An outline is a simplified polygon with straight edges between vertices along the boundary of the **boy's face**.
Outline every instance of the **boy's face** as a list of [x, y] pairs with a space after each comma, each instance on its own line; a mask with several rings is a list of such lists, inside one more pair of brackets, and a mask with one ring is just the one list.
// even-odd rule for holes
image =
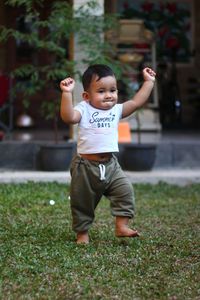
[[94, 77], [91, 82], [89, 89], [83, 93], [83, 98], [88, 102], [94, 107], [100, 109], [106, 110], [111, 108], [117, 103], [118, 97], [117, 85], [116, 78], [113, 76], [109, 76], [103, 77], [99, 80], [98, 81], [98, 76], [94, 76]]

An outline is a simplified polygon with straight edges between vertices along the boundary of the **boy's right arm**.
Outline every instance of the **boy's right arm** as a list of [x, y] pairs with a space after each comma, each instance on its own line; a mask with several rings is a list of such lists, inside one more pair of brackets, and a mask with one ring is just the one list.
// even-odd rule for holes
[[72, 93], [74, 89], [75, 83], [75, 81], [71, 78], [70, 77], [65, 79], [60, 82], [60, 87], [62, 91], [61, 103], [60, 110], [60, 114], [63, 121], [70, 124], [75, 124], [80, 122], [81, 116], [80, 112], [74, 110], [73, 105], [73, 100]]

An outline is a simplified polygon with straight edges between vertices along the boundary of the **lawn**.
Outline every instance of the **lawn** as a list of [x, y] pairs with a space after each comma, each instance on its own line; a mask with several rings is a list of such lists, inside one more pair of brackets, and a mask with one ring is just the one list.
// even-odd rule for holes
[[[164, 299], [179, 300], [200, 299], [200, 190], [200, 184], [183, 187], [174, 186], [161, 183], [157, 185], [135, 185], [137, 215], [133, 225], [142, 233], [141, 238], [129, 239], [117, 239], [114, 235], [114, 221], [110, 214], [108, 200], [103, 199], [97, 209], [95, 222], [90, 234], [92, 242], [88, 245], [78, 245], [74, 244], [75, 236], [71, 229], [71, 220], [68, 196], [68, 188], [65, 184], [49, 183], [31, 183], [24, 184], [0, 184], [0, 299], [64, 299], [110, 299], [136, 300], [143, 299]], [[54, 200], [56, 205], [50, 205], [49, 200]]]

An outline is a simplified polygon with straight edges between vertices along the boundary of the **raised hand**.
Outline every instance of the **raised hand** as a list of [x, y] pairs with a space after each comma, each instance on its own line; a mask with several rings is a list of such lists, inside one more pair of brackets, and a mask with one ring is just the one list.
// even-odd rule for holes
[[155, 81], [155, 78], [156, 74], [152, 69], [147, 67], [148, 68], [143, 69], [143, 77], [145, 81]]
[[69, 77], [67, 78], [66, 78], [60, 82], [60, 87], [63, 92], [72, 92], [74, 88], [75, 84], [75, 82], [73, 78]]

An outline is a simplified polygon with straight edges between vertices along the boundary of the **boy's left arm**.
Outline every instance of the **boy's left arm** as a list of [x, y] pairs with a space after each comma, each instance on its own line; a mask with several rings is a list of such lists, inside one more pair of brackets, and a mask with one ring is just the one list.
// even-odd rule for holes
[[151, 93], [154, 86], [155, 78], [156, 74], [153, 70], [149, 68], [145, 68], [143, 71], [143, 74], [144, 82], [142, 86], [132, 99], [127, 101], [123, 104], [123, 108], [122, 117], [127, 117], [130, 115], [139, 108], [143, 106], [147, 101]]

